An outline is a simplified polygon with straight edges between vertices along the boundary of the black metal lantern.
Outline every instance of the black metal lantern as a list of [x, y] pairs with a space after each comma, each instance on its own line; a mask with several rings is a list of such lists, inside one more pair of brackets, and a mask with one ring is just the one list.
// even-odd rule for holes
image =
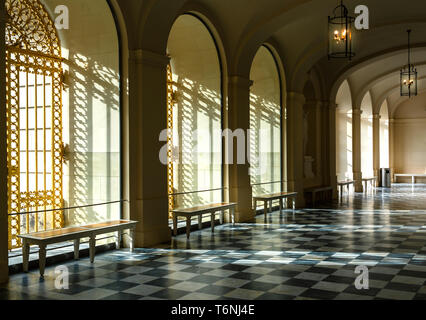
[[401, 69], [400, 76], [401, 96], [406, 96], [410, 97], [413, 96], [417, 96], [417, 71], [415, 67], [411, 62], [411, 56], [410, 58], [411, 53], [410, 48], [410, 36], [411, 30], [407, 30], [408, 36], [408, 64]]
[[328, 59], [337, 58], [346, 58], [350, 60], [356, 55], [352, 50], [352, 29], [355, 18], [349, 15], [348, 8], [344, 5], [342, 0], [341, 0], [340, 4], [333, 11], [333, 16], [328, 18]]

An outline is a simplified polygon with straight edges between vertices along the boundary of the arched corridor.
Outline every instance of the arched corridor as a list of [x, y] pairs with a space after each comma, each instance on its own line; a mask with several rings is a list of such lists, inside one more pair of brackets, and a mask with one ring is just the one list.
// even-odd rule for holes
[[[0, 6], [0, 33], [4, 35], [0, 52], [0, 118], [0, 299], [121, 300], [311, 300], [426, 300], [426, 43], [425, 2], [413, 1], [403, 6], [396, 0], [378, 0], [365, 5], [333, 0], [274, 0], [260, 1], [178, 0], [5, 0], [5, 6]], [[359, 289], [358, 267], [368, 273], [369, 287]], [[58, 288], [56, 272], [63, 269], [70, 288]]]

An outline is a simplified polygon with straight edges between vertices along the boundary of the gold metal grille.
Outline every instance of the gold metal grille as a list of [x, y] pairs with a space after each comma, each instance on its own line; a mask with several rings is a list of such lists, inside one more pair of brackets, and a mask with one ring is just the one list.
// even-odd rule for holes
[[[10, 214], [61, 208], [63, 204], [62, 177], [62, 63], [60, 42], [54, 24], [43, 5], [37, 0], [6, 0], [7, 19], [6, 26], [6, 72], [7, 116], [8, 174], [8, 208]], [[9, 249], [21, 247], [20, 239], [16, 236], [22, 233], [61, 228], [64, 223], [62, 212], [58, 210], [50, 213], [38, 213], [9, 216]]]
[[169, 218], [172, 218], [172, 213], [170, 212], [174, 209], [175, 203], [174, 195], [173, 170], [173, 139], [173, 108], [175, 103], [174, 98], [175, 93], [173, 87], [173, 77], [170, 63], [167, 67], [167, 131], [168, 129], [167, 138], [167, 142], [168, 146], [167, 151], [167, 157], [168, 163], [167, 168], [168, 190], [168, 196]]

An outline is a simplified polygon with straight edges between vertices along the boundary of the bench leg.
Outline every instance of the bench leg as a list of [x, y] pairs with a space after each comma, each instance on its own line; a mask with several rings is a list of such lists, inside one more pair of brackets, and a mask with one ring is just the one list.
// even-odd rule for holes
[[215, 220], [215, 214], [213, 211], [211, 214], [211, 230], [212, 234], [214, 232]]
[[134, 252], [134, 242], [135, 244], [134, 228], [133, 228], [129, 230], [130, 244], [130, 252]]
[[230, 209], [230, 213], [231, 217], [230, 217], [232, 221], [232, 224], [235, 225], [235, 209], [234, 207]]
[[312, 200], [314, 209], [315, 208], [316, 198], [316, 194], [314, 191], [312, 194]]
[[39, 245], [39, 266], [40, 274], [41, 278], [44, 278], [45, 267], [46, 263], [46, 245]]
[[224, 210], [222, 210], [220, 214], [220, 224], [223, 224], [224, 218]]
[[415, 184], [415, 177], [413, 175], [412, 180], [412, 184]]
[[202, 228], [202, 217], [201, 213], [198, 217], [198, 229], [201, 230]]
[[188, 240], [190, 236], [191, 221], [191, 218], [192, 217], [188, 216], [186, 222], [186, 234]]
[[273, 213], [272, 212], [272, 201], [273, 200], [269, 201], [269, 212]]
[[79, 259], [79, 251], [80, 239], [75, 239], [74, 242], [74, 259], [77, 260]]
[[265, 200], [264, 203], [264, 218], [265, 222], [267, 221], [268, 205], [267, 206], [268, 201]]
[[174, 212], [172, 215], [173, 223], [173, 233], [175, 237], [177, 234], [177, 216]]
[[117, 233], [116, 244], [116, 249], [120, 249], [121, 247], [122, 231], [118, 231]]
[[283, 204], [283, 200], [281, 197], [279, 200], [279, 208], [280, 214], [282, 214]]
[[294, 212], [296, 208], [296, 197], [293, 197], [292, 203], [292, 207], [293, 211]]
[[94, 235], [90, 237], [89, 244], [89, 250], [90, 262], [93, 263], [94, 263], [95, 252], [96, 244], [96, 239], [95, 235]]
[[30, 247], [26, 239], [23, 239], [23, 245], [22, 249], [23, 259], [23, 270], [24, 272], [28, 272], [29, 266], [29, 259]]

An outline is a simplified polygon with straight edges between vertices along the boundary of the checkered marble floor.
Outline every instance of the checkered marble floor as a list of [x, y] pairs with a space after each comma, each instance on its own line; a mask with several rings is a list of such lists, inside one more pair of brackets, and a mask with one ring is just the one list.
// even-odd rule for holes
[[[117, 250], [97, 255], [93, 266], [87, 259], [65, 263], [70, 273], [70, 282], [68, 291], [55, 289], [55, 266], [48, 267], [44, 281], [39, 279], [38, 270], [11, 276], [9, 284], [0, 288], [0, 299], [108, 299], [143, 300], [150, 299], [189, 300], [237, 299], [284, 300], [332, 299], [369, 300], [375, 299], [418, 300], [426, 299], [426, 211], [421, 210], [421, 203], [426, 203], [426, 186], [416, 186], [414, 205], [404, 190], [409, 186], [396, 186], [391, 190], [379, 190], [376, 194], [351, 196], [345, 204], [333, 205], [332, 209], [309, 209], [271, 213], [265, 223], [261, 215], [252, 223], [218, 226], [213, 235], [209, 229], [192, 232], [189, 242], [184, 234], [175, 238], [169, 244], [147, 249], [138, 249], [133, 253], [123, 250]], [[355, 286], [355, 268], [360, 265], [367, 266], [369, 273], [369, 290], [358, 290]], [[405, 196], [407, 205], [399, 198]]]

